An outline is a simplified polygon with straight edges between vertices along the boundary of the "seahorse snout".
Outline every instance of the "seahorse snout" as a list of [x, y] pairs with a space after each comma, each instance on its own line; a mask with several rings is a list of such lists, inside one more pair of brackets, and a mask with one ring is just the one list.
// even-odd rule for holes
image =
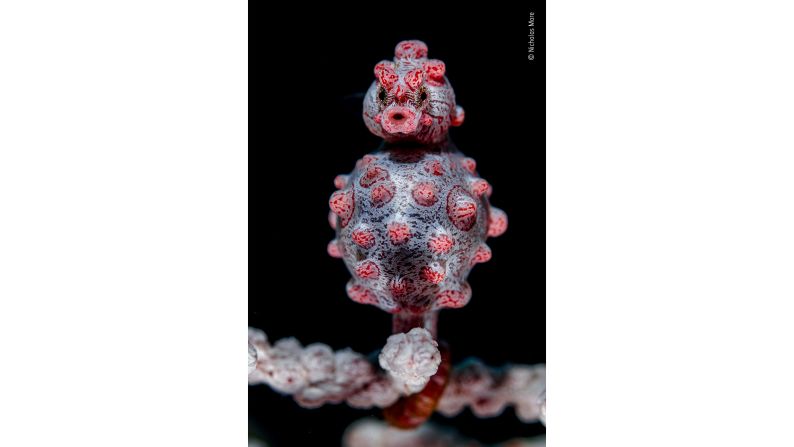
[[408, 107], [395, 105], [384, 110], [381, 124], [384, 131], [390, 134], [398, 134], [411, 135], [415, 134], [418, 128], [419, 120], [419, 114]]

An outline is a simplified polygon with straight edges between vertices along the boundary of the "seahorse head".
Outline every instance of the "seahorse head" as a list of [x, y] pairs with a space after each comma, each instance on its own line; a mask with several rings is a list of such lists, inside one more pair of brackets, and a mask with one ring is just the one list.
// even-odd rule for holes
[[458, 126], [462, 124], [464, 117], [463, 109], [456, 105], [454, 92], [445, 74], [445, 65], [441, 60], [427, 59], [427, 45], [419, 40], [408, 40], [397, 44], [393, 61], [380, 61], [374, 68], [375, 78], [364, 99], [363, 116], [368, 129], [374, 134], [389, 142], [415, 142], [423, 144], [439, 143], [445, 140], [450, 126]]

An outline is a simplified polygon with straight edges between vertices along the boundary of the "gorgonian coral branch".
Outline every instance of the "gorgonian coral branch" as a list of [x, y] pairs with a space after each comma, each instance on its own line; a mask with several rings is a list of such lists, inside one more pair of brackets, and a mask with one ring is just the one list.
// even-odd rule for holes
[[500, 415], [506, 407], [513, 406], [519, 419], [526, 423], [538, 421], [541, 416], [541, 409], [545, 407], [545, 365], [511, 365], [500, 368], [487, 367], [478, 360], [470, 359], [454, 369], [444, 393], [437, 407], [438, 412], [449, 417], [455, 416], [468, 406], [477, 417], [494, 417]]
[[[315, 408], [327, 403], [337, 404], [344, 402], [354, 408], [389, 407], [400, 397], [421, 391], [436, 372], [440, 363], [440, 355], [437, 344], [426, 329], [415, 328], [407, 333], [391, 335], [380, 354], [379, 362], [382, 369], [378, 369], [367, 357], [348, 349], [333, 351], [328, 345], [316, 343], [304, 347], [294, 338], [282, 339], [271, 345], [262, 331], [249, 327], [249, 384], [266, 384], [278, 392], [291, 395], [299, 405], [308, 408]], [[536, 422], [545, 410], [545, 365], [512, 365], [501, 368], [490, 368], [475, 360], [469, 360], [454, 369], [436, 409], [440, 413], [449, 417], [455, 416], [468, 406], [477, 417], [496, 417], [508, 406], [514, 406], [518, 417], [525, 422]]]
[[398, 398], [421, 390], [436, 371], [440, 362], [440, 354], [436, 343], [428, 331], [420, 328], [413, 329], [406, 334], [396, 334], [389, 337], [380, 357], [381, 371], [366, 357], [349, 349], [334, 351], [328, 345], [317, 343], [303, 347], [295, 338], [284, 338], [270, 345], [264, 332], [249, 327], [249, 385], [264, 383], [279, 392], [292, 395], [298, 404], [307, 408], [315, 408], [327, 403], [335, 404], [344, 402], [355, 408], [386, 407], [394, 403]]

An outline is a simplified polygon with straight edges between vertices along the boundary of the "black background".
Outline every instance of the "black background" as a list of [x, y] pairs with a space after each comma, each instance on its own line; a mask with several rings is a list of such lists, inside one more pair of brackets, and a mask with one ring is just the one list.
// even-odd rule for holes
[[[377, 308], [353, 303], [344, 292], [349, 275], [342, 261], [326, 255], [326, 245], [335, 236], [327, 222], [328, 202], [335, 175], [351, 171], [356, 160], [379, 145], [380, 140], [368, 133], [361, 117], [361, 97], [374, 79], [373, 68], [378, 61], [392, 58], [395, 44], [404, 39], [422, 39], [429, 46], [429, 57], [444, 60], [458, 103], [467, 111], [464, 124], [450, 133], [459, 150], [477, 160], [479, 174], [493, 185], [492, 203], [508, 212], [509, 226], [505, 235], [487, 241], [493, 252], [493, 260], [475, 267], [469, 279], [474, 294], [465, 308], [440, 312], [439, 337], [450, 344], [454, 363], [473, 355], [492, 365], [545, 362], [544, 235], [545, 68], [544, 7], [542, 3], [508, 7], [454, 7], [433, 9], [421, 3], [396, 3], [379, 8], [355, 9], [355, 15], [341, 7], [292, 6], [290, 12], [253, 14], [263, 18], [251, 22], [250, 56], [250, 270], [249, 325], [263, 329], [271, 341], [294, 335], [305, 345], [315, 341], [368, 354], [382, 347], [390, 332], [390, 316]], [[339, 404], [308, 411], [265, 386], [249, 387], [249, 430], [275, 447], [299, 445], [338, 446], [344, 430], [354, 420], [380, 412], [356, 410]], [[541, 424], [521, 424], [509, 408], [500, 418], [475, 419], [468, 410], [452, 420], [435, 414], [432, 420], [488, 443], [546, 432]], [[536, 12], [536, 60], [527, 61], [529, 11]]]

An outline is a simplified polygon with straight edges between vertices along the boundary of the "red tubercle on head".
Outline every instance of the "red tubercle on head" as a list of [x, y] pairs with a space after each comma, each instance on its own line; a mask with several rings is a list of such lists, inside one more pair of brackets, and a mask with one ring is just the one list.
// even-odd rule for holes
[[427, 46], [424, 42], [417, 40], [400, 41], [395, 48], [395, 57], [398, 59], [413, 59], [426, 58], [428, 50]]
[[437, 86], [444, 84], [445, 65], [442, 61], [433, 59], [425, 62], [423, 66], [424, 70], [427, 75], [428, 82], [432, 85]]
[[391, 90], [391, 89], [399, 79], [397, 74], [394, 69], [394, 63], [387, 61], [383, 61], [375, 65], [374, 72], [376, 77], [380, 83], [387, 90]]
[[424, 82], [425, 74], [421, 69], [415, 69], [405, 74], [403, 78], [406, 85], [410, 90], [414, 91], [418, 89], [422, 84]]

